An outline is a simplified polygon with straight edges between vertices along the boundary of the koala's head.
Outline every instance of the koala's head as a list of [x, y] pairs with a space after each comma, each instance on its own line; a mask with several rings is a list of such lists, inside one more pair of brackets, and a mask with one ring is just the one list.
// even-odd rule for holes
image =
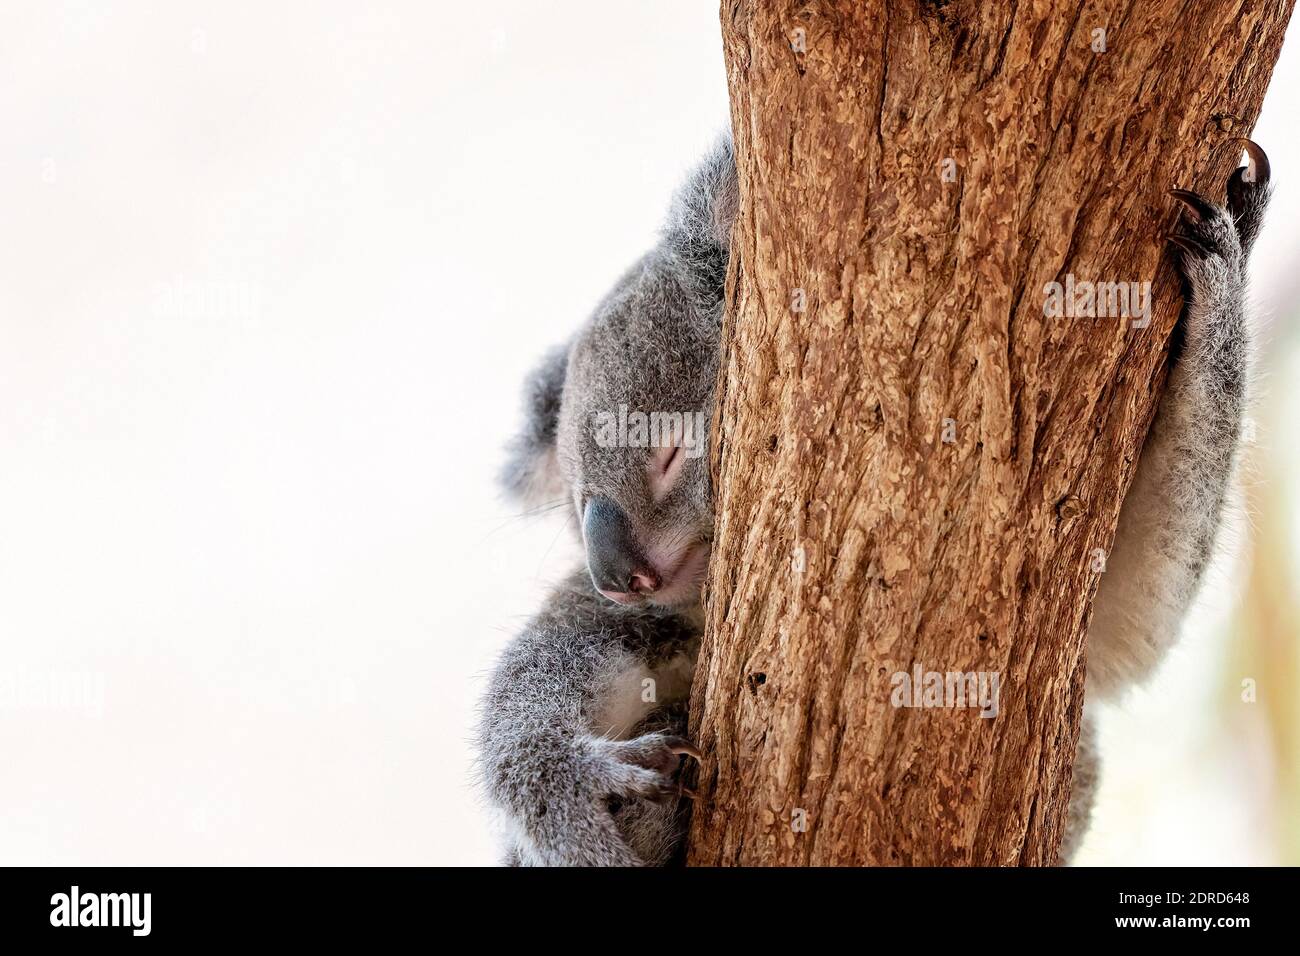
[[653, 252], [622, 280], [568, 347], [548, 356], [529, 381], [526, 431], [516, 442], [505, 476], [506, 487], [528, 503], [572, 502], [594, 586], [610, 599], [624, 605], [645, 602], [675, 606], [697, 602], [708, 559], [713, 520], [707, 436], [712, 410], [718, 346], [717, 305], [701, 315], [701, 303], [682, 287], [660, 255]]
[[713, 524], [707, 435], [712, 415], [728, 236], [735, 209], [735, 181], [729, 139], [720, 143], [677, 195], [663, 241], [622, 278], [571, 343], [548, 356], [528, 381], [526, 431], [514, 444], [503, 480], [509, 492], [531, 503], [571, 500], [595, 588], [619, 604], [689, 605], [697, 602], [707, 567]]

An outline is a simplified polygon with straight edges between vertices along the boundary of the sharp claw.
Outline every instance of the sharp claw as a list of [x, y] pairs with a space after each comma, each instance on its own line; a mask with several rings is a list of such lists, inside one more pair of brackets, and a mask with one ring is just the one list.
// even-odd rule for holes
[[673, 754], [680, 755], [685, 754], [698, 761], [703, 760], [703, 755], [701, 751], [693, 745], [686, 741], [682, 741], [671, 745], [669, 749]]
[[698, 792], [690, 787], [680, 786], [679, 789], [680, 795], [694, 801], [698, 801], [699, 797]]
[[1194, 240], [1189, 237], [1178, 234], [1170, 234], [1165, 237], [1167, 241], [1175, 244], [1185, 251], [1199, 257], [1203, 257], [1208, 255], [1208, 251]]
[[1242, 177], [1245, 182], [1254, 184], [1263, 185], [1267, 184], [1271, 176], [1271, 167], [1265, 151], [1257, 144], [1246, 138], [1242, 138], [1233, 141], [1241, 143], [1248, 157], [1246, 170]]
[[1180, 189], [1171, 189], [1168, 194], [1183, 203], [1189, 214], [1189, 218], [1194, 222], [1199, 222], [1211, 215], [1213, 211], [1213, 206], [1197, 194], [1188, 190]]

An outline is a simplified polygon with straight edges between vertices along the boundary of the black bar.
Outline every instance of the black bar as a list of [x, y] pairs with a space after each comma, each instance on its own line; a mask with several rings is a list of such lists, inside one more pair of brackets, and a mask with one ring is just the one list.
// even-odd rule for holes
[[[1285, 869], [1059, 869], [653, 870], [639, 871], [454, 869], [53, 868], [0, 870], [0, 941], [45, 944], [73, 938], [86, 945], [149, 945], [148, 940], [216, 945], [254, 941], [394, 946], [410, 941], [498, 945], [511, 937], [539, 946], [664, 946], [669, 932], [676, 945], [694, 946], [692, 922], [743, 945], [773, 944], [772, 931], [814, 941], [848, 933], [850, 945], [879, 945], [900, 931], [916, 945], [963, 952], [1001, 942], [1047, 943], [1098, 938], [1185, 941], [1194, 935], [1227, 946], [1258, 932], [1277, 933], [1291, 928], [1296, 874]], [[122, 926], [52, 926], [67, 919], [73, 886], [85, 915]], [[148, 893], [148, 933], [143, 935], [143, 902]], [[101, 894], [115, 894], [103, 907]]]

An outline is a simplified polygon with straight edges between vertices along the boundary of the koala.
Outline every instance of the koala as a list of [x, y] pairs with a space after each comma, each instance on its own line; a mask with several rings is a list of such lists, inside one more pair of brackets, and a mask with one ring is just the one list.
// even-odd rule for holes
[[[548, 354], [526, 382], [524, 428], [510, 447], [501, 481], [508, 496], [526, 506], [570, 501], [588, 561], [549, 595], [545, 608], [507, 648], [488, 684], [477, 737], [481, 782], [504, 827], [507, 863], [526, 865], [664, 865], [675, 859], [686, 820], [679, 764], [699, 754], [684, 738], [689, 690], [701, 631], [700, 595], [714, 529], [708, 458], [697, 427], [692, 435], [685, 422], [706, 423], [712, 413], [729, 238], [738, 196], [730, 138], [722, 137], [676, 194], [659, 243], [619, 279], [572, 341]], [[621, 411], [667, 413], [683, 420], [655, 442], [598, 442], [592, 422]]]
[[[687, 701], [702, 627], [701, 590], [709, 556], [714, 515], [705, 435], [692, 434], [686, 423], [712, 419], [730, 231], [739, 205], [731, 137], [723, 134], [675, 194], [659, 242], [618, 280], [573, 339], [546, 355], [526, 384], [524, 428], [509, 448], [501, 485], [519, 503], [570, 506], [586, 556], [503, 653], [484, 694], [477, 736], [481, 788], [500, 819], [507, 865], [663, 866], [679, 862], [692, 792], [681, 780], [685, 761], [701, 756], [685, 737]], [[1182, 344], [1121, 514], [1116, 539], [1096, 599], [1088, 640], [1087, 700], [1061, 860], [1068, 860], [1086, 830], [1098, 775], [1091, 707], [1149, 676], [1172, 643], [1209, 562], [1232, 478], [1247, 395], [1250, 347], [1245, 311], [1246, 261], [1267, 205], [1270, 171], [1264, 151], [1246, 141], [1249, 162], [1227, 181], [1226, 208], [1187, 190], [1172, 190], [1183, 214], [1172, 236], [1185, 286]], [[623, 428], [635, 411], [664, 413], [669, 426], [642, 434]]]

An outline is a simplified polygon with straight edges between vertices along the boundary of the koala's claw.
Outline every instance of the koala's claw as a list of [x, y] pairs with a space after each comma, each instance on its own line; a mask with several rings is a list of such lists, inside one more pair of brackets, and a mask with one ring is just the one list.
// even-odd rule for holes
[[677, 755], [686, 755], [697, 761], [703, 760], [703, 753], [685, 738], [675, 737], [667, 739], [670, 751]]
[[1169, 194], [1184, 204], [1189, 219], [1194, 223], [1198, 223], [1214, 214], [1214, 206], [1202, 197], [1191, 191], [1183, 189], [1170, 189]]
[[1175, 233], [1166, 235], [1166, 240], [1178, 246], [1186, 252], [1199, 257], [1204, 257], [1209, 254], [1208, 250], [1191, 237], [1182, 235]]
[[1233, 142], [1241, 145], [1248, 157], [1246, 166], [1239, 167], [1229, 176], [1227, 187], [1227, 205], [1232, 217], [1244, 253], [1248, 254], [1261, 227], [1270, 192], [1271, 168], [1267, 155], [1259, 145], [1248, 139], [1240, 139]]
[[642, 736], [626, 742], [623, 748], [626, 760], [639, 766], [666, 772], [677, 769], [678, 765], [677, 756], [685, 755], [696, 760], [702, 759], [702, 753], [689, 741], [684, 738], [672, 735], [655, 733]]
[[1253, 196], [1267, 190], [1271, 177], [1271, 165], [1264, 150], [1250, 139], [1238, 139], [1233, 142], [1241, 144], [1248, 156], [1247, 165], [1236, 169], [1229, 177], [1227, 189], [1229, 208], [1237, 220], [1245, 213]]
[[1263, 185], [1267, 184], [1271, 175], [1271, 167], [1265, 151], [1257, 144], [1247, 138], [1242, 138], [1236, 141], [1242, 143], [1249, 157], [1246, 181]]
[[1178, 232], [1168, 235], [1167, 239], [1188, 254], [1184, 258], [1184, 273], [1188, 273], [1188, 267], [1196, 268], [1193, 264], [1216, 260], [1226, 263], [1236, 263], [1241, 259], [1242, 253], [1240, 239], [1233, 220], [1227, 210], [1192, 191], [1183, 189], [1172, 189], [1168, 192], [1183, 205], [1183, 215]]

